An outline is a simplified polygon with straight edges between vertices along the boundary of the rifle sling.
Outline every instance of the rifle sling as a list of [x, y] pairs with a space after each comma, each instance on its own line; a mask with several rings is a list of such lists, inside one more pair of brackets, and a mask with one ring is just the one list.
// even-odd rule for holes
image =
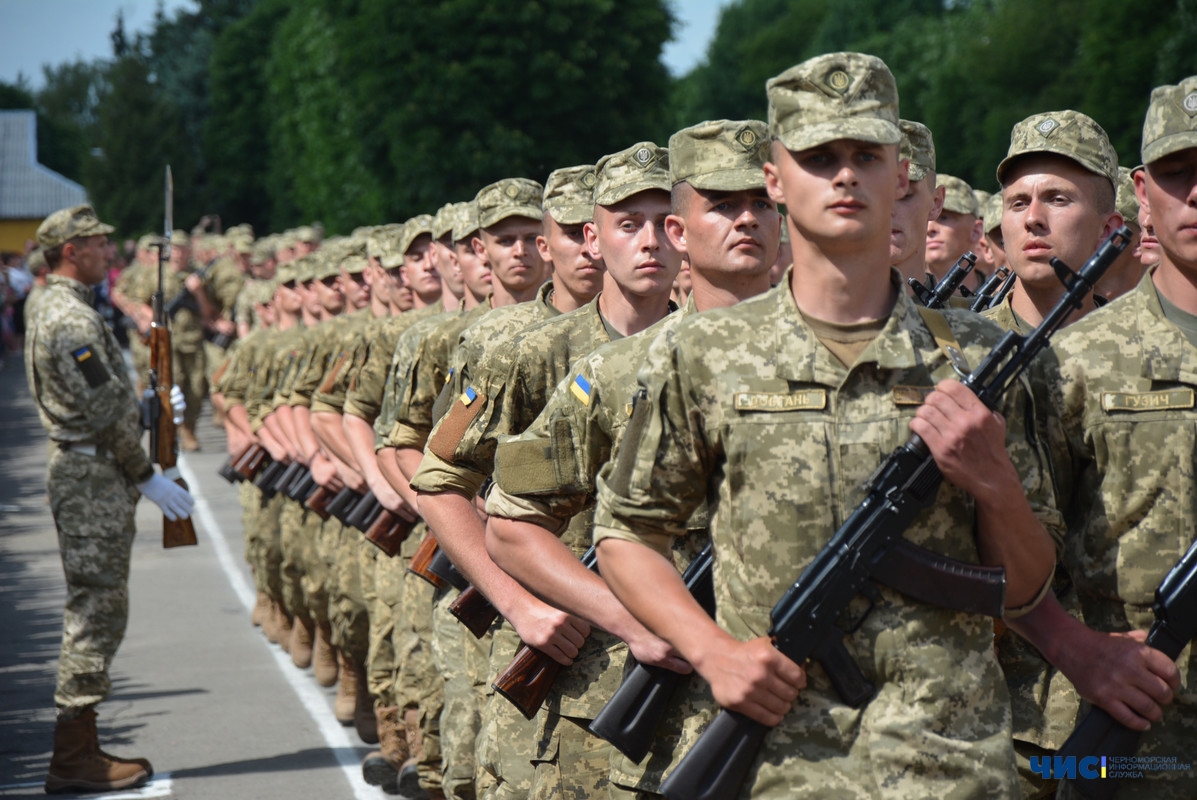
[[1003, 567], [990, 567], [967, 563], [934, 552], [900, 538], [895, 544], [880, 554], [870, 566], [870, 573], [874, 579], [914, 599], [943, 608], [994, 617], [1001, 617], [1004, 611], [1005, 593], [1005, 571]]

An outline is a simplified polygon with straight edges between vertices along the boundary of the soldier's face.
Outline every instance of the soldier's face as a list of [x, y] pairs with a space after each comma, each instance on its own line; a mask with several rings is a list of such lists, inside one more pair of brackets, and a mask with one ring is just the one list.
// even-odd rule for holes
[[541, 221], [519, 216], [513, 216], [499, 221], [488, 229], [480, 230], [478, 238], [482, 243], [495, 280], [514, 293], [526, 291], [543, 283], [546, 277], [545, 265], [536, 246], [536, 240], [541, 231]]
[[1146, 169], [1135, 174], [1136, 192], [1142, 206], [1148, 208], [1152, 225], [1161, 250], [1161, 260], [1181, 269], [1190, 276], [1197, 272], [1197, 148], [1189, 148], [1153, 161]]
[[93, 286], [102, 282], [106, 276], [108, 262], [106, 253], [108, 240], [106, 235], [98, 235], [79, 238], [70, 241], [73, 250], [69, 257], [76, 267], [79, 281], [88, 286]]
[[581, 297], [593, 297], [601, 288], [605, 266], [602, 259], [596, 259], [587, 248], [582, 223], [562, 226], [547, 212], [543, 218], [543, 234], [537, 238], [537, 247], [544, 262], [551, 264], [555, 280], [563, 282], [571, 294]]
[[1159, 262], [1160, 258], [1160, 250], [1159, 241], [1155, 235], [1154, 227], [1149, 209], [1141, 201], [1138, 216], [1138, 223], [1141, 230], [1138, 247], [1136, 253], [1143, 266], [1150, 266]]
[[343, 270], [337, 281], [346, 305], [350, 308], [356, 310], [363, 308], [369, 304], [371, 295], [370, 288], [366, 283], [364, 273], [349, 273]]
[[890, 237], [890, 262], [894, 265], [902, 264], [914, 256], [927, 241], [928, 222], [939, 216], [942, 209], [944, 191], [942, 187], [936, 188], [933, 174], [929, 173], [922, 180], [910, 182], [907, 192], [895, 202], [892, 214]]
[[485, 254], [485, 247], [478, 236], [466, 241], [456, 242], [454, 248], [465, 288], [477, 299], [481, 299], [487, 296], [491, 290], [493, 278], [491, 270]]
[[411, 289], [427, 305], [438, 299], [442, 291], [441, 275], [437, 270], [434, 260], [436, 255], [430, 235], [425, 234], [418, 237], [404, 255], [404, 272], [407, 283]]
[[584, 226], [588, 248], [594, 258], [602, 258], [607, 268], [607, 279], [620, 286], [625, 293], [641, 296], [650, 296], [671, 291], [674, 280], [680, 268], [681, 256], [665, 232], [665, 221], [670, 211], [670, 195], [662, 190], [646, 190], [638, 193], [612, 206], [595, 206], [594, 221]]
[[926, 226], [926, 260], [928, 270], [938, 278], [942, 278], [965, 251], [975, 250], [981, 235], [981, 222], [977, 217], [944, 209], [937, 219], [929, 221]]
[[671, 215], [666, 220], [667, 233], [675, 248], [688, 256], [690, 265], [700, 276], [712, 272], [729, 275], [756, 276], [765, 273], [776, 261], [782, 221], [775, 203], [764, 188], [739, 191], [723, 191], [701, 190], [683, 184], [674, 190], [678, 193], [685, 192], [687, 196], [679, 213]]
[[464, 295], [465, 289], [464, 278], [453, 246], [447, 238], [434, 243], [439, 256], [436, 261], [438, 272], [443, 282], [443, 287], [456, 298], [460, 298]]
[[1028, 156], [1014, 163], [1008, 171], [1003, 189], [1002, 235], [1008, 262], [1022, 284], [1032, 287], [1055, 288], [1059, 283], [1050, 265], [1050, 258], [1057, 257], [1076, 270], [1091, 256], [1101, 240], [1122, 221], [1115, 213], [1102, 214], [1095, 199], [1100, 188], [1095, 182], [1105, 180], [1087, 171], [1069, 159], [1050, 155]]
[[786, 206], [792, 241], [804, 240], [825, 251], [837, 250], [847, 243], [888, 247], [893, 204], [908, 191], [908, 182], [905, 163], [898, 160], [897, 145], [884, 145], [848, 139], [841, 139], [792, 153], [778, 141], [772, 144], [772, 161], [765, 165], [766, 183], [771, 198]]
[[338, 285], [339, 276], [331, 276], [315, 281], [311, 284], [323, 310], [331, 314], [338, 314], [343, 310], [345, 303], [344, 297]]

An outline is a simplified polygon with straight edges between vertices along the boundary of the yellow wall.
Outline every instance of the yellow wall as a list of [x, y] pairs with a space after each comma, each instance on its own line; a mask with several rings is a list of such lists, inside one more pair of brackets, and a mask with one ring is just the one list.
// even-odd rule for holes
[[13, 252], [23, 254], [26, 241], [35, 238], [36, 230], [42, 220], [5, 219], [0, 221], [0, 251]]

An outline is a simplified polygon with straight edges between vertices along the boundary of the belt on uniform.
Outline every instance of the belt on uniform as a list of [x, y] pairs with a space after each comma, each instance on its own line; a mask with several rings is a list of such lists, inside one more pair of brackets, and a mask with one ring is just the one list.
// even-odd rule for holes
[[59, 449], [67, 450], [93, 457], [102, 457], [106, 456], [108, 451], [103, 446], [92, 443], [66, 442], [58, 442]]

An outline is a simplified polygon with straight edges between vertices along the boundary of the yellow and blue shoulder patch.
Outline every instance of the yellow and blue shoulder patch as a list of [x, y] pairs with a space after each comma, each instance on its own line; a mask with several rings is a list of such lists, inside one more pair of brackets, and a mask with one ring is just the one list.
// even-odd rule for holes
[[90, 345], [85, 345], [71, 352], [77, 366], [90, 387], [95, 388], [106, 382], [110, 376], [102, 360], [94, 352]]
[[477, 399], [478, 395], [474, 388], [468, 386], [460, 396], [460, 400], [463, 405], [469, 406]]
[[591, 384], [581, 374], [577, 374], [570, 386], [571, 393], [584, 405], [588, 406], [590, 402]]

